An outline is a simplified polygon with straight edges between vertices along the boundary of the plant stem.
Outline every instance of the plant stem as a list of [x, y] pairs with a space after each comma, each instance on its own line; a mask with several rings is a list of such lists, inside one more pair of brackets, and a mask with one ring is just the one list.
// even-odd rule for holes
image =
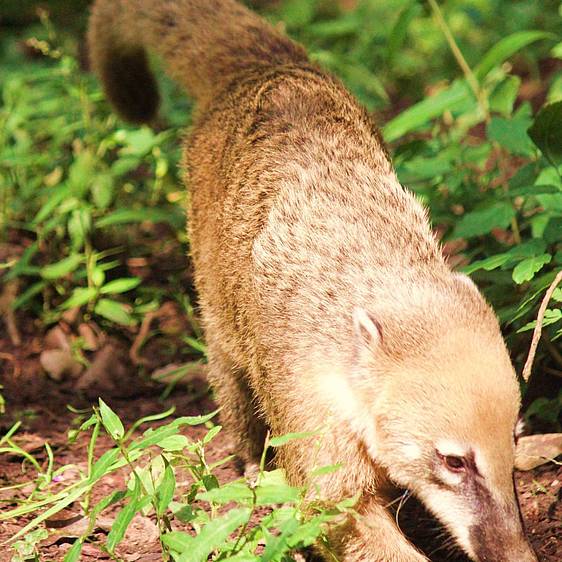
[[490, 115], [487, 100], [481, 89], [478, 81], [467, 62], [451, 32], [450, 29], [436, 0], [427, 0], [430, 6], [439, 26], [443, 33], [450, 48], [452, 53], [464, 74], [468, 84], [473, 92], [482, 111], [486, 122], [490, 122]]
[[562, 280], [562, 270], [560, 270], [547, 290], [540, 305], [535, 327], [528, 356], [522, 372], [522, 376], [526, 383], [530, 377], [535, 356], [537, 347], [542, 333], [543, 321], [546, 309], [554, 291], [558, 285]]

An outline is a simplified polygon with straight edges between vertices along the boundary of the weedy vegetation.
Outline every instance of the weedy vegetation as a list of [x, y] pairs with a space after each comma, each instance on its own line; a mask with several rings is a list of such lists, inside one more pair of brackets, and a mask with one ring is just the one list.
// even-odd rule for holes
[[[562, 45], [559, 25], [562, 7], [555, 1], [449, 0], [445, 2], [406, 0], [343, 2], [312, 0], [285, 0], [267, 8], [266, 15], [307, 46], [313, 60], [335, 72], [376, 117], [390, 146], [398, 177], [426, 203], [452, 263], [476, 281], [497, 310], [515, 365], [522, 371], [543, 296], [562, 267]], [[156, 312], [165, 300], [173, 299], [191, 323], [194, 337], [183, 337], [185, 363], [177, 369], [180, 375], [206, 356], [194, 311], [193, 294], [180, 266], [136, 275], [127, 260], [156, 255], [186, 255], [190, 244], [184, 229], [186, 193], [180, 181], [179, 150], [182, 129], [189, 124], [190, 104], [168, 80], [162, 78], [165, 98], [161, 121], [154, 129], [126, 126], [111, 112], [95, 79], [80, 67], [77, 35], [65, 32], [40, 11], [40, 22], [3, 38], [0, 47], [0, 244], [16, 249], [1, 256], [0, 277], [3, 295], [10, 286], [12, 299], [0, 298], [1, 315], [33, 320], [44, 331], [73, 310], [108, 333], [131, 342], [147, 315]], [[322, 537], [325, 527], [353, 509], [354, 499], [332, 506], [311, 499], [316, 476], [342, 467], [319, 467], [306, 488], [289, 487], [280, 471], [266, 469], [265, 454], [256, 478], [221, 484], [213, 472], [227, 459], [208, 464], [204, 451], [220, 430], [213, 415], [170, 418], [172, 411], [143, 418], [126, 430], [117, 415], [101, 399], [70, 434], [69, 441], [88, 433], [86, 469], [68, 486], [58, 478], [67, 470], [45, 442], [43, 463], [17, 444], [19, 420], [0, 438], [0, 454], [20, 456], [32, 490], [12, 508], [2, 508], [0, 520], [30, 517], [11, 545], [13, 561], [39, 560], [38, 544], [48, 535], [41, 523], [76, 501], [90, 522], [66, 553], [65, 562], [76, 561], [102, 512], [114, 504], [121, 505], [103, 548], [112, 557], [136, 513], [149, 514], [157, 523], [164, 559], [174, 560], [292, 561], [292, 553]], [[542, 317], [542, 342], [535, 366], [536, 391], [525, 401], [527, 419], [538, 428], [561, 431], [562, 391], [555, 390], [562, 373], [562, 289], [556, 287]], [[104, 476], [119, 470], [128, 472], [127, 486], [93, 503], [92, 492]], [[281, 447], [288, 439], [309, 438], [320, 444], [322, 436], [294, 435], [270, 438], [268, 447]], [[88, 343], [78, 338], [72, 351], [79, 362], [87, 362]], [[95, 447], [102, 431], [110, 436], [114, 446], [99, 455]], [[198, 441], [182, 436], [182, 428], [196, 424], [204, 428]], [[10, 409], [0, 392], [0, 415]], [[190, 532], [174, 530], [178, 521]]]

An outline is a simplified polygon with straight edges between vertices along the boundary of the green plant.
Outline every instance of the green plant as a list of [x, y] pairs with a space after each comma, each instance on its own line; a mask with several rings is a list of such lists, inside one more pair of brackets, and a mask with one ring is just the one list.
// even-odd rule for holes
[[[232, 458], [228, 457], [212, 463], [207, 462], [205, 449], [222, 428], [210, 423], [216, 412], [204, 416], [180, 417], [158, 427], [151, 427], [138, 437], [134, 436], [141, 425], [158, 421], [170, 415], [174, 409], [140, 419], [126, 431], [119, 417], [100, 399], [99, 404], [70, 439], [75, 440], [81, 432], [89, 432], [88, 459], [86, 471], [74, 482], [56, 491], [51, 490], [57, 483], [56, 476], [65, 473], [70, 467], [62, 465], [47, 478], [39, 471], [33, 491], [19, 506], [0, 514], [1, 521], [40, 512], [12, 538], [25, 537], [14, 544], [14, 562], [36, 552], [38, 542], [46, 538], [47, 532], [39, 525], [74, 502], [80, 501], [84, 516], [89, 520], [86, 529], [65, 556], [65, 562], [78, 561], [82, 547], [92, 533], [97, 519], [107, 508], [116, 503], [121, 505], [103, 548], [113, 557], [134, 516], [141, 512], [156, 518], [164, 557], [178, 561], [204, 561], [215, 551], [214, 560], [291, 560], [290, 553], [296, 549], [311, 545], [323, 537], [327, 526], [351, 512], [355, 502], [353, 498], [333, 504], [315, 498], [314, 487], [315, 479], [342, 467], [321, 467], [311, 474], [308, 486], [296, 487], [288, 485], [281, 470], [265, 471], [265, 453], [268, 447], [281, 447], [293, 439], [317, 439], [320, 447], [321, 435], [311, 434], [285, 435], [268, 440], [259, 470], [254, 480], [239, 479], [221, 485], [213, 471]], [[125, 469], [127, 485], [92, 504], [91, 499], [94, 489], [106, 475]], [[101, 430], [105, 430], [115, 445], [95, 459], [94, 450]], [[207, 425], [207, 431], [199, 440], [191, 440], [180, 432], [184, 426]], [[10, 440], [18, 427], [14, 427], [6, 440], [11, 446], [11, 453], [23, 455], [36, 470], [40, 471], [38, 462]], [[187, 489], [178, 487], [176, 476], [179, 472], [189, 475], [191, 482]], [[172, 530], [172, 521], [192, 528], [191, 532]], [[228, 504], [229, 511], [222, 509]]]

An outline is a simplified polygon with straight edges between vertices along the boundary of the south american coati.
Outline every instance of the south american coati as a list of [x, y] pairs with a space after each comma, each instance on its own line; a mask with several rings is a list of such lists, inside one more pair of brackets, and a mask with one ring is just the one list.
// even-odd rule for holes
[[537, 560], [525, 537], [513, 485], [514, 431], [520, 404], [519, 387], [494, 313], [469, 278], [451, 271], [430, 228], [426, 211], [413, 195], [399, 184], [380, 136], [370, 118], [339, 81], [309, 61], [303, 48], [234, 0], [96, 0], [90, 19], [89, 42], [93, 66], [117, 112], [129, 122], [150, 122], [156, 115], [159, 97], [145, 48], [161, 55], [169, 72], [196, 100], [195, 124], [184, 144], [185, 180], [190, 189], [189, 234], [209, 358], [209, 375], [225, 426], [237, 441], [239, 454], [250, 464], [261, 455], [266, 430], [275, 435], [322, 429], [321, 448], [299, 439], [281, 448], [274, 459], [292, 483], [301, 484], [313, 467], [343, 463], [345, 468], [322, 477], [319, 493], [332, 500], [359, 494], [358, 513], [330, 532], [329, 546], [339, 561], [415, 562], [428, 559], [405, 538], [385, 506], [381, 491], [391, 483], [410, 489], [446, 527], [473, 561], [528, 562]]

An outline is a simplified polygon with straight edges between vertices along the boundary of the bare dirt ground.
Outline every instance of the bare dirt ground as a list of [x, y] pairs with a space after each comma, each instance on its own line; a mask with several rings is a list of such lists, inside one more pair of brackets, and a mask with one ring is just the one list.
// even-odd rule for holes
[[[33, 326], [29, 326], [23, 335], [23, 344], [15, 348], [7, 338], [0, 338], [0, 375], [7, 401], [7, 413], [0, 418], [0, 436], [17, 420], [23, 421], [18, 438], [20, 443], [42, 463], [47, 463], [43, 443], [46, 439], [53, 449], [57, 467], [67, 463], [85, 467], [87, 435], [83, 435], [72, 445], [68, 445], [68, 431], [76, 416], [66, 408], [67, 403], [79, 408], [89, 407], [89, 400], [78, 393], [71, 382], [55, 382], [44, 376], [38, 358], [44, 336], [33, 335]], [[517, 473], [516, 479], [523, 515], [530, 538], [542, 562], [559, 562], [562, 558], [562, 467], [549, 463], [530, 472]], [[178, 388], [166, 399], [159, 398], [162, 388], [137, 378], [125, 377], [126, 389], [117, 384], [111, 392], [104, 391], [104, 397], [127, 425], [140, 417], [162, 411], [174, 404], [177, 416], [207, 413], [215, 407], [206, 389], [206, 382], [202, 376], [194, 378], [187, 387]], [[47, 523], [51, 534], [40, 545], [41, 560], [60, 561], [82, 530], [79, 505], [72, 505]], [[117, 552], [121, 560], [128, 562], [162, 560], [156, 525], [149, 517], [137, 516]], [[415, 528], [414, 534], [419, 545], [437, 562], [448, 560], [462, 561], [466, 558], [445, 549], [446, 540], [431, 538], [435, 525], [413, 506], [403, 512], [412, 518], [404, 524], [404, 528]], [[92, 561], [109, 559], [109, 555], [101, 549], [117, 510], [117, 506], [104, 513], [84, 549], [81, 560]], [[21, 458], [0, 453], [0, 488], [32, 480], [36, 474], [29, 466], [22, 468]], [[124, 474], [114, 473], [104, 478], [95, 490], [92, 502], [97, 501], [112, 491], [125, 487]], [[210, 462], [234, 453], [229, 437], [222, 432], [209, 445], [208, 453]], [[29, 521], [29, 516], [0, 523], [0, 543], [7, 541]], [[0, 512], [13, 508], [17, 499], [23, 497], [29, 488], [16, 491], [0, 491]], [[218, 468], [217, 477], [223, 482], [240, 476], [239, 468], [233, 461]], [[113, 445], [107, 436], [101, 436], [95, 454], [99, 454]], [[0, 552], [0, 561], [9, 561], [13, 553], [5, 546]], [[188, 436], [197, 437], [204, 429], [194, 427], [187, 430]], [[72, 470], [63, 477], [72, 478]]]

